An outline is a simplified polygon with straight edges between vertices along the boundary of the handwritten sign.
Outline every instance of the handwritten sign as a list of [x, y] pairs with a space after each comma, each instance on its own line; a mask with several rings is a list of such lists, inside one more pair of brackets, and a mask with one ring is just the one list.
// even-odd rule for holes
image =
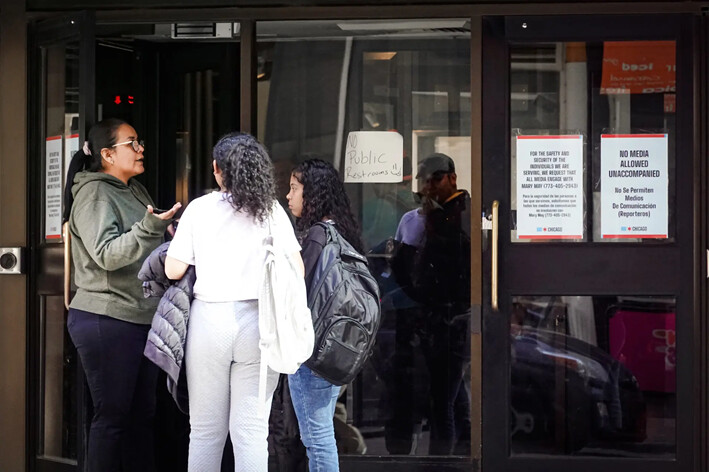
[[399, 133], [390, 131], [360, 131], [349, 133], [345, 152], [344, 183], [392, 183], [401, 182], [403, 178], [403, 138]]

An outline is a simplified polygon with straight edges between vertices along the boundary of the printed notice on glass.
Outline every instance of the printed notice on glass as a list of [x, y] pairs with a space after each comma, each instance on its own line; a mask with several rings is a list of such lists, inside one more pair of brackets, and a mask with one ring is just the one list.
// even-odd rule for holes
[[45, 239], [52, 240], [61, 239], [62, 201], [62, 174], [63, 170], [62, 163], [62, 136], [53, 136], [46, 138], [45, 175], [45, 203], [44, 207], [45, 217]]
[[[66, 179], [68, 172], [69, 166], [74, 155], [79, 149], [79, 134], [72, 134], [66, 136], [65, 141], [65, 152], [64, 175]], [[65, 183], [65, 185], [69, 183]]]
[[583, 239], [583, 135], [563, 135], [561, 136], [516, 136], [517, 184], [517, 239]]
[[360, 131], [358, 132], [350, 132], [347, 139], [345, 154], [344, 183], [394, 183], [403, 181], [403, 138], [398, 132], [382, 131]]
[[606, 134], [601, 136], [601, 228], [602, 238], [667, 238], [668, 228], [668, 134], [630, 134], [624, 135]]

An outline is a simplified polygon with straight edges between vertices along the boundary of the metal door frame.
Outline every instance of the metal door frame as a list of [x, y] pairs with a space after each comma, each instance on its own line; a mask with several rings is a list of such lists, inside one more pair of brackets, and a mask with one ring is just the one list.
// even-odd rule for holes
[[[42, 262], [40, 254], [46, 245], [42, 232], [42, 202], [37, 201], [37, 191], [42, 188], [44, 137], [46, 133], [45, 125], [46, 121], [45, 110], [43, 47], [78, 40], [80, 45], [79, 72], [79, 118], [80, 142], [84, 141], [87, 127], [95, 122], [95, 86], [94, 77], [95, 59], [94, 26], [95, 22], [93, 13], [84, 11], [45, 19], [30, 25], [28, 56], [28, 140], [27, 147], [29, 151], [28, 168], [28, 208], [29, 280], [27, 330], [28, 336], [27, 363], [27, 390], [28, 391], [26, 453], [28, 471], [73, 472], [83, 467], [88, 431], [80, 426], [86, 424], [87, 408], [90, 397], [84, 386], [83, 370], [77, 361], [77, 379], [80, 384], [77, 388], [77, 462], [47, 459], [37, 456], [37, 449], [40, 443], [40, 402], [43, 397], [40, 390], [43, 347], [41, 336], [41, 323], [42, 319], [39, 272]], [[63, 252], [63, 246], [55, 245], [48, 250], [52, 253]]]

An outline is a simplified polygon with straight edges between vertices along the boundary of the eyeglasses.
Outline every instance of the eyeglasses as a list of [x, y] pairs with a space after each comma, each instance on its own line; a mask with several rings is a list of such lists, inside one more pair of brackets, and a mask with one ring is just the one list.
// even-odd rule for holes
[[130, 144], [132, 148], [135, 152], [139, 152], [141, 147], [145, 150], [144, 140], [131, 140], [126, 142], [118, 143], [113, 145], [112, 148], [122, 145]]

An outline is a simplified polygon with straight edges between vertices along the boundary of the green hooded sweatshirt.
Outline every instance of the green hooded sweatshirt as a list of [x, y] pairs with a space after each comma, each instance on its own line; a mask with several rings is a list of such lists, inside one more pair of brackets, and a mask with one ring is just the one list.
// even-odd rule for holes
[[77, 291], [69, 307], [134, 323], [150, 324], [158, 303], [157, 299], [143, 297], [142, 285], [137, 276], [143, 261], [162, 241], [164, 233], [170, 221], [162, 220], [147, 212], [146, 206], [153, 203], [145, 188], [132, 178], [127, 185], [115, 177], [101, 172], [81, 172], [76, 174], [72, 191], [74, 198], [69, 221], [72, 238], [72, 257], [75, 270], [74, 279]]

